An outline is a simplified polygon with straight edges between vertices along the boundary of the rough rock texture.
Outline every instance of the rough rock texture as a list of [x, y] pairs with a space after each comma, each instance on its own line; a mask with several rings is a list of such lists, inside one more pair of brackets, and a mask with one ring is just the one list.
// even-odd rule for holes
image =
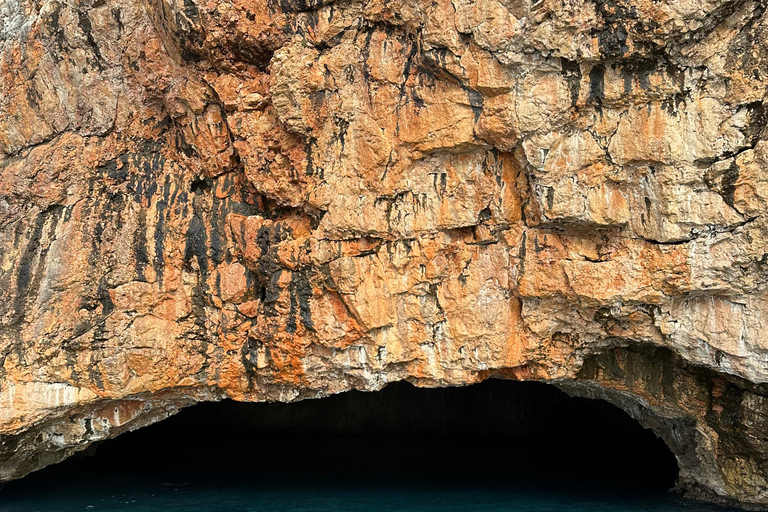
[[373, 390], [403, 378], [422, 386], [462, 385], [493, 377], [549, 381], [576, 395], [604, 398], [618, 404], [666, 441], [680, 462], [680, 489], [697, 498], [768, 507], [768, 61], [768, 17], [766, 0], [171, 0], [0, 0], [0, 481], [17, 478], [104, 439], [158, 420], [197, 400], [291, 401], [356, 389]]

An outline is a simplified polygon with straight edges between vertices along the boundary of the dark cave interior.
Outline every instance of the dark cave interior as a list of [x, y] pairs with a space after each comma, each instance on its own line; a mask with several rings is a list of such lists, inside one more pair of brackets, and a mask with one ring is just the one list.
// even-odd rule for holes
[[644, 492], [664, 492], [673, 486], [678, 473], [675, 459], [663, 442], [615, 406], [603, 401], [570, 397], [553, 386], [541, 383], [494, 380], [462, 388], [423, 389], [404, 383], [391, 384], [379, 392], [366, 393], [354, 391], [321, 399], [288, 404], [278, 403], [247, 404], [230, 401], [199, 404], [157, 424], [100, 444], [89, 456], [78, 456], [7, 486], [16, 488], [45, 486], [64, 477], [73, 478], [81, 471], [102, 474], [132, 472], [164, 479], [183, 478], [192, 474], [200, 478], [304, 482], [320, 485], [339, 483], [362, 486], [375, 482], [454, 485], [507, 486], [596, 486], [607, 491], [630, 488]]

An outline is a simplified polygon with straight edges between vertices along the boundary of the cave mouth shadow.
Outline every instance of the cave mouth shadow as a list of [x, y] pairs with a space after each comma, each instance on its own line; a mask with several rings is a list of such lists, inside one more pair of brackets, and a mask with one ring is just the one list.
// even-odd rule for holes
[[360, 486], [385, 484], [435, 486], [586, 486], [601, 492], [636, 491], [662, 494], [674, 485], [678, 471], [675, 458], [663, 442], [620, 409], [604, 401], [570, 397], [555, 387], [544, 383], [492, 380], [466, 387], [425, 389], [404, 382], [391, 384], [379, 392], [352, 391], [327, 398], [290, 403], [201, 403], [163, 422], [100, 444], [93, 456], [77, 458], [51, 471], [93, 471], [103, 474], [134, 471], [164, 479], [198, 477], [280, 483]]

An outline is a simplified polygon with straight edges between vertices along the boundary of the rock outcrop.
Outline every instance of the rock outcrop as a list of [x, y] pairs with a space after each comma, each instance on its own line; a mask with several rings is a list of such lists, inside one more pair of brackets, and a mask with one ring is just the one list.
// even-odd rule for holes
[[572, 394], [606, 399], [620, 406], [666, 441], [681, 465], [679, 488], [691, 497], [768, 508], [768, 3], [764, 0], [287, 0], [72, 0], [0, 0], [0, 481], [18, 478], [98, 441], [155, 422], [194, 402], [228, 397], [243, 401], [298, 400], [407, 380], [421, 386], [460, 386], [492, 377], [549, 381]]

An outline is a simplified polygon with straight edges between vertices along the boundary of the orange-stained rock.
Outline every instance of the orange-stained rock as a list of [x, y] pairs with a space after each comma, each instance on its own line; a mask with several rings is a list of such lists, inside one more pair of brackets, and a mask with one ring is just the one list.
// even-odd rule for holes
[[679, 489], [696, 498], [768, 508], [768, 356], [768, 160], [766, 98], [768, 83], [768, 16], [762, 2], [654, 0], [370, 0], [245, 0], [19, 1], [0, 3], [0, 482], [21, 477], [101, 440], [153, 423], [197, 401], [231, 398], [242, 401], [299, 400], [356, 389], [373, 391], [399, 379], [423, 386], [465, 385], [492, 377], [548, 381], [574, 394], [610, 400], [665, 439], [681, 465]]

